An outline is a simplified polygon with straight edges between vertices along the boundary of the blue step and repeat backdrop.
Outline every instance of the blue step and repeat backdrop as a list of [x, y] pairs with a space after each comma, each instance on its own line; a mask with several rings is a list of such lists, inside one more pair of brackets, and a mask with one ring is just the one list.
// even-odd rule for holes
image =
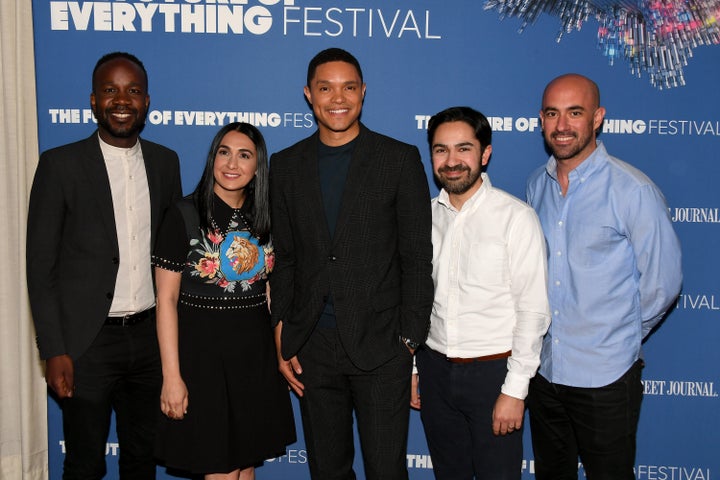
[[[209, 143], [220, 126], [239, 119], [260, 126], [273, 153], [311, 134], [317, 126], [302, 94], [308, 60], [321, 49], [336, 45], [355, 53], [364, 68], [367, 90], [362, 121], [371, 128], [420, 147], [428, 176], [432, 179], [425, 136], [428, 117], [449, 105], [470, 105], [490, 116], [494, 132], [493, 156], [488, 171], [495, 185], [523, 198], [526, 176], [547, 159], [538, 121], [541, 93], [549, 79], [566, 72], [579, 72], [598, 81], [607, 115], [600, 138], [612, 154], [642, 168], [664, 191], [683, 247], [685, 283], [675, 310], [645, 344], [645, 396], [640, 420], [636, 472], [638, 480], [707, 480], [720, 477], [720, 410], [718, 368], [720, 357], [720, 292], [718, 288], [720, 229], [719, 208], [720, 148], [720, 46], [698, 45], [684, 70], [685, 86], [662, 89], [652, 85], [647, 74], [631, 76], [629, 62], [617, 58], [613, 66], [598, 45], [598, 22], [593, 18], [556, 41], [563, 25], [558, 17], [543, 13], [521, 33], [522, 20], [485, 8], [481, 0], [149, 0], [71, 1], [33, 0], [40, 145], [42, 150], [86, 137], [95, 129], [89, 103], [92, 67], [101, 55], [118, 50], [133, 52], [144, 62], [149, 73], [151, 102], [144, 137], [175, 149], [181, 157], [184, 192], [192, 191], [199, 177]], [[306, 450], [301, 436], [282, 457], [268, 460], [257, 476], [264, 479], [308, 479]], [[431, 462], [417, 411], [411, 417], [407, 462], [412, 480], [433, 479]], [[50, 479], [60, 479], [64, 445], [58, 404], [49, 399]], [[107, 442], [108, 478], [117, 478], [117, 442], [114, 433]], [[523, 479], [534, 479], [533, 455], [526, 428]], [[159, 479], [174, 478], [159, 468]], [[438, 190], [430, 179], [433, 195]]]

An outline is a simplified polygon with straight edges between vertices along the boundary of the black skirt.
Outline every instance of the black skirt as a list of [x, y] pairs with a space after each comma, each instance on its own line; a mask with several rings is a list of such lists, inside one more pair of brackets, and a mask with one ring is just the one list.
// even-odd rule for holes
[[189, 392], [187, 413], [183, 420], [161, 419], [156, 445], [156, 455], [166, 467], [194, 473], [223, 473], [260, 464], [266, 459], [284, 455], [286, 446], [296, 440], [294, 421], [287, 384], [278, 370], [272, 330], [266, 304], [241, 309], [215, 310], [187, 306], [180, 304], [178, 308], [180, 370]]

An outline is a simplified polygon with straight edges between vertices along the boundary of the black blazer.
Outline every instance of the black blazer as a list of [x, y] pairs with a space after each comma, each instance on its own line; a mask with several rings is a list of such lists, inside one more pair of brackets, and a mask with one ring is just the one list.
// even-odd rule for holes
[[[87, 139], [52, 149], [42, 154], [35, 175], [30, 197], [27, 233], [27, 279], [30, 302], [41, 359], [68, 353], [75, 360], [86, 350], [99, 332], [109, 311], [113, 296], [120, 258], [109, 180], [96, 131]], [[146, 168], [151, 204], [151, 234], [153, 243], [161, 219], [167, 207], [181, 198], [181, 189], [178, 156], [173, 150], [141, 139], [141, 147]]]
[[348, 171], [335, 233], [331, 239], [325, 217], [320, 186], [317, 155], [319, 142], [318, 133], [272, 156], [270, 171], [273, 236], [277, 263], [270, 278], [273, 322], [282, 321], [282, 355], [286, 360], [295, 355], [307, 340], [316, 324], [328, 294], [332, 292], [339, 336], [351, 360], [358, 368], [369, 370], [378, 367], [398, 353], [399, 335], [421, 343], [427, 335], [433, 298], [430, 197], [427, 181], [417, 148], [371, 131], [362, 126]]

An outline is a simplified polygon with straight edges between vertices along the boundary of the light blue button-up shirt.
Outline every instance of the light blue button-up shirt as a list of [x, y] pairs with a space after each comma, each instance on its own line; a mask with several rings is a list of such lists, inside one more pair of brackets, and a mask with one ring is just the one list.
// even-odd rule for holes
[[557, 162], [552, 156], [547, 164], [534, 172], [528, 180], [527, 198], [538, 214], [545, 234], [548, 250], [548, 291], [552, 322], [543, 343], [539, 373], [553, 383], [579, 387], [601, 387], [617, 381], [639, 357], [642, 340], [661, 319], [679, 293], [682, 280], [680, 243], [674, 231], [664, 196], [647, 176], [629, 164], [608, 155], [602, 143], [598, 142], [596, 150], [570, 173], [567, 194], [563, 197], [557, 177]]

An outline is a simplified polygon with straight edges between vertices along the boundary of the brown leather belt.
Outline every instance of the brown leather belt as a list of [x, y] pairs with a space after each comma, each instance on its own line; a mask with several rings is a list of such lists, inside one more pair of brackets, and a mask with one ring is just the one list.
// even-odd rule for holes
[[467, 364], [469, 363], [496, 360], [510, 357], [513, 351], [509, 350], [509, 351], [501, 353], [488, 355], [477, 357], [470, 358], [450, 357], [445, 357], [447, 361], [457, 364]]

